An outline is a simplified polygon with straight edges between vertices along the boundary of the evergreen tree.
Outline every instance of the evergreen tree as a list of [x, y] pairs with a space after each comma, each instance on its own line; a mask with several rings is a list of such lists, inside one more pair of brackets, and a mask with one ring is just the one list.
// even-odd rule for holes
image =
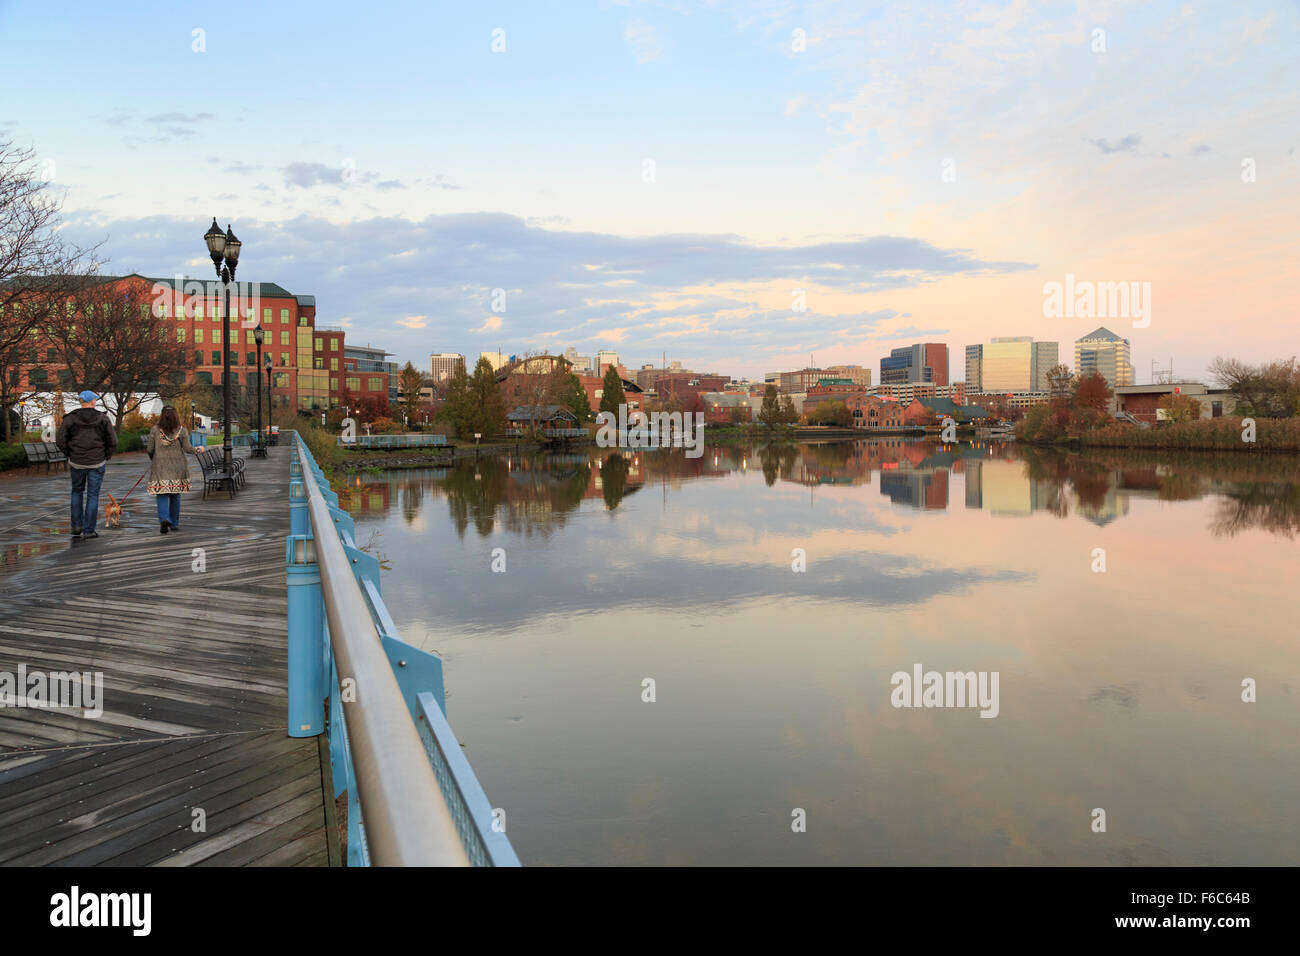
[[461, 362], [447, 381], [446, 393], [439, 414], [454, 427], [457, 436], [463, 439], [467, 434], [472, 435], [474, 430], [472, 419], [473, 412], [469, 394], [469, 381], [465, 366]]
[[626, 400], [621, 379], [614, 365], [610, 364], [604, 376], [602, 397], [600, 401], [599, 410], [603, 412], [610, 412], [617, 414], [620, 405], [624, 404]]
[[479, 432], [485, 437], [499, 435], [505, 428], [507, 411], [504, 406], [504, 399], [495, 378], [495, 372], [486, 358], [481, 358], [476, 366], [474, 373], [469, 382], [468, 397], [471, 404], [470, 412], [473, 425], [468, 434], [470, 438], [474, 432]]
[[792, 425], [798, 422], [799, 416], [789, 395], [782, 395], [780, 403], [780, 421], [784, 424]]
[[775, 385], [769, 383], [765, 389], [759, 416], [759, 421], [771, 428], [781, 421], [781, 408], [777, 389]]
[[579, 425], [584, 425], [592, 421], [594, 417], [587, 393], [580, 380], [576, 375], [571, 373], [566, 376], [563, 402], [567, 408], [575, 414]]

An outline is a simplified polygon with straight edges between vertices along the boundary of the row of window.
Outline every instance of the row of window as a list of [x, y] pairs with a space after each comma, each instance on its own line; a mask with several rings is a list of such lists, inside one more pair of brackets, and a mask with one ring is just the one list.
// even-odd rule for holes
[[[214, 366], [222, 364], [222, 353], [218, 351], [211, 351], [211, 363], [204, 363], [204, 351], [196, 350], [194, 354], [194, 365], [201, 365], [209, 364]], [[245, 352], [245, 365], [257, 366], [257, 352]], [[279, 352], [279, 367], [289, 367], [290, 352]], [[231, 350], [230, 355], [230, 361], [232, 365], [240, 364], [238, 352]], [[275, 353], [267, 352], [267, 356]]]
[[[206, 331], [202, 328], [194, 328], [193, 344], [204, 344]], [[182, 344], [187, 342], [188, 332], [186, 328], [176, 328], [176, 341]], [[217, 345], [221, 344], [222, 333], [220, 329], [206, 330], [211, 333], [211, 344]], [[289, 331], [281, 331], [279, 343], [283, 347], [291, 344]], [[247, 330], [244, 339], [245, 344], [252, 345], [256, 344], [254, 330]], [[236, 345], [240, 344], [240, 330], [231, 330], [231, 344]], [[268, 348], [275, 343], [273, 338], [263, 342]]]
[[[182, 320], [187, 318], [202, 319], [206, 317], [215, 320], [221, 319], [223, 310], [219, 301], [206, 309], [204, 301], [195, 301], [193, 305], [193, 316], [187, 316], [184, 307], [176, 310], [175, 318]], [[164, 301], [157, 306], [159, 318], [171, 318], [172, 307]], [[263, 307], [261, 325], [268, 326], [272, 324], [272, 308]], [[287, 326], [290, 322], [289, 309], [282, 307], [279, 311], [279, 323]], [[298, 326], [309, 327], [308, 317], [304, 315], [298, 317]], [[239, 311], [237, 303], [232, 309], [231, 319], [239, 319]], [[147, 317], [149, 313], [149, 305], [141, 305], [141, 317]], [[244, 318], [251, 320], [255, 318], [255, 314], [250, 311], [245, 313]]]

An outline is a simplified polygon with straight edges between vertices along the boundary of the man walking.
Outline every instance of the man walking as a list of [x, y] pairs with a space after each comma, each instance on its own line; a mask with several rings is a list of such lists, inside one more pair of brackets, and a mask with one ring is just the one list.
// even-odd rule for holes
[[67, 456], [71, 481], [71, 532], [74, 537], [98, 538], [95, 528], [98, 514], [98, 497], [107, 462], [113, 456], [117, 443], [117, 437], [108, 416], [93, 407], [99, 396], [90, 390], [79, 393], [81, 407], [64, 416], [56, 437], [56, 445]]

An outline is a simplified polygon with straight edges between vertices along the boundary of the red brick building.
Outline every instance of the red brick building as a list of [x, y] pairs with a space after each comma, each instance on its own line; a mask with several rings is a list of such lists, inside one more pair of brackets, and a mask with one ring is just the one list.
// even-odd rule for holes
[[680, 372], [669, 372], [659, 376], [656, 381], [656, 389], [658, 401], [662, 406], [677, 402], [683, 412], [705, 412], [705, 404], [702, 397], [707, 392], [722, 392], [730, 381], [730, 376], [708, 373]]
[[854, 427], [870, 429], [898, 429], [905, 425], [903, 408], [899, 403], [863, 393], [845, 396], [844, 401], [854, 420]]
[[[191, 380], [210, 385], [222, 385], [224, 345], [230, 352], [231, 384], [255, 388], [264, 374], [258, 364], [254, 329], [260, 324], [264, 331], [263, 351], [272, 361], [271, 402], [278, 407], [310, 410], [329, 398], [326, 378], [313, 374], [313, 338], [316, 308], [313, 296], [297, 296], [275, 283], [236, 283], [231, 286], [230, 342], [223, 344], [224, 289], [219, 281], [181, 278], [164, 279], [132, 274], [104, 277], [103, 282], [107, 293], [136, 294], [149, 308], [142, 320], [151, 316], [173, 328], [177, 343], [184, 346], [192, 363]], [[47, 342], [34, 341], [30, 360], [17, 370], [20, 380], [16, 385], [38, 391], [79, 388], [89, 383], [72, 383]]]

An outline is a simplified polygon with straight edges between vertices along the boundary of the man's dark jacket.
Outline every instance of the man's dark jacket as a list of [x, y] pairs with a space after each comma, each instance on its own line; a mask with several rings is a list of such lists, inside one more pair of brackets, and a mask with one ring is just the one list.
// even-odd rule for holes
[[56, 437], [56, 445], [68, 458], [71, 464], [90, 466], [105, 462], [111, 458], [116, 448], [117, 438], [109, 417], [102, 411], [92, 408], [80, 408], [65, 415]]

